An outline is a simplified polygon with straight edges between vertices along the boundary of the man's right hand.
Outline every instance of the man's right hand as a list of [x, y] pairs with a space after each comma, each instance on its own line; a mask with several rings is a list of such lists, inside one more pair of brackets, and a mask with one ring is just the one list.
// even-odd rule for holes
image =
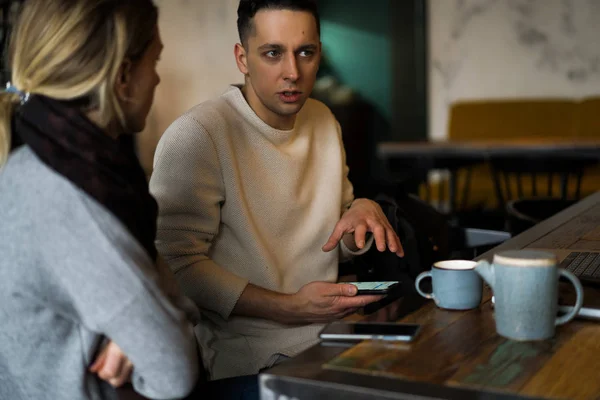
[[288, 323], [325, 323], [343, 318], [355, 312], [370, 303], [380, 300], [384, 296], [370, 295], [363, 295], [357, 296], [357, 287], [351, 284], [320, 282], [311, 282], [302, 287], [298, 292], [290, 296], [288, 301], [289, 321], [284, 321]]
[[237, 302], [232, 314], [240, 316], [262, 318], [288, 324], [324, 323], [340, 319], [355, 312], [360, 308], [379, 300], [384, 296], [368, 295], [357, 295], [357, 287], [351, 284], [322, 282], [318, 281], [306, 284], [293, 294], [284, 294], [272, 291], [250, 284], [245, 289]]

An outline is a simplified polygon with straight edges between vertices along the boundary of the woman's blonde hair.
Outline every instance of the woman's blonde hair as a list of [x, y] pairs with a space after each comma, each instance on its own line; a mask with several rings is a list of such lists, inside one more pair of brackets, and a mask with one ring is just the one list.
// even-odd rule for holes
[[[11, 39], [9, 59], [12, 73], [12, 85], [22, 92], [46, 96], [60, 100], [82, 99], [87, 101], [90, 107], [99, 110], [102, 127], [115, 122], [125, 129], [125, 118], [114, 89], [120, 67], [126, 58], [134, 62], [141, 58], [154, 39], [158, 17], [158, 10], [151, 0], [26, 0], [23, 6]], [[0, 167], [5, 162], [10, 148], [11, 124], [13, 112], [21, 100], [19, 94], [2, 92], [0, 96]]]

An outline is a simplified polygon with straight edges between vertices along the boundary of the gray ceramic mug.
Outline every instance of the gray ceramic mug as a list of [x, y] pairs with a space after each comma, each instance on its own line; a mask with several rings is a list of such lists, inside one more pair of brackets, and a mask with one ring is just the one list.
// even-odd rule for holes
[[[479, 262], [475, 269], [491, 287], [494, 293], [496, 330], [500, 335], [510, 339], [527, 341], [532, 340], [544, 340], [554, 336], [556, 326], [570, 321], [578, 314], [583, 302], [583, 289], [577, 277], [568, 271], [558, 268], [556, 256], [551, 253], [531, 250], [505, 251], [494, 255], [492, 265], [486, 261]], [[574, 285], [577, 295], [576, 304], [568, 314], [557, 318], [558, 296], [558, 284], [560, 275], [566, 278]]]
[[[449, 260], [434, 263], [431, 270], [421, 273], [417, 278], [415, 283], [416, 289], [421, 296], [433, 300], [438, 307], [451, 310], [466, 310], [478, 307], [481, 301], [482, 295], [483, 284], [482, 280], [474, 270], [476, 262], [467, 260]], [[432, 279], [432, 293], [424, 293], [420, 287], [421, 280], [429, 277]]]

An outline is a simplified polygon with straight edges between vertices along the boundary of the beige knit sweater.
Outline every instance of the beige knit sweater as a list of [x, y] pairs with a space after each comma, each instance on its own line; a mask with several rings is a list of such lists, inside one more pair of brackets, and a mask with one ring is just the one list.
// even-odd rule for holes
[[353, 188], [349, 182], [339, 125], [327, 107], [310, 98], [297, 117], [294, 129], [289, 131], [276, 130], [264, 123], [249, 106], [238, 87], [232, 86], [220, 97], [194, 107], [171, 125], [161, 139], [156, 152], [150, 188], [159, 203], [158, 248], [174, 272], [184, 292], [203, 310], [204, 322], [195, 329], [203, 352], [204, 362], [213, 379], [256, 373], [262, 368], [272, 365], [280, 355], [293, 356], [316, 342], [321, 325], [289, 326], [266, 320], [229, 315], [248, 282], [280, 293], [294, 293], [307, 283], [314, 281], [337, 281], [338, 259], [352, 254], [342, 243], [340, 252], [325, 253], [321, 250], [343, 212], [353, 200]]

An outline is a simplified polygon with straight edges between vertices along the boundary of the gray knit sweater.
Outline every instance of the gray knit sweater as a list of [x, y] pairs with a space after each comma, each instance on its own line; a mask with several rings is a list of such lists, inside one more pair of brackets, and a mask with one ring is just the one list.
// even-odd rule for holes
[[193, 330], [184, 313], [167, 298], [160, 274], [143, 249], [120, 222], [103, 207], [40, 161], [26, 146], [12, 155], [0, 172], [0, 399], [53, 399], [112, 399], [117, 397], [113, 388], [86, 370], [94, 360], [100, 344], [107, 336], [119, 345], [135, 366], [132, 382], [136, 391], [150, 398], [177, 398], [185, 396], [195, 385], [198, 374], [197, 350]]

